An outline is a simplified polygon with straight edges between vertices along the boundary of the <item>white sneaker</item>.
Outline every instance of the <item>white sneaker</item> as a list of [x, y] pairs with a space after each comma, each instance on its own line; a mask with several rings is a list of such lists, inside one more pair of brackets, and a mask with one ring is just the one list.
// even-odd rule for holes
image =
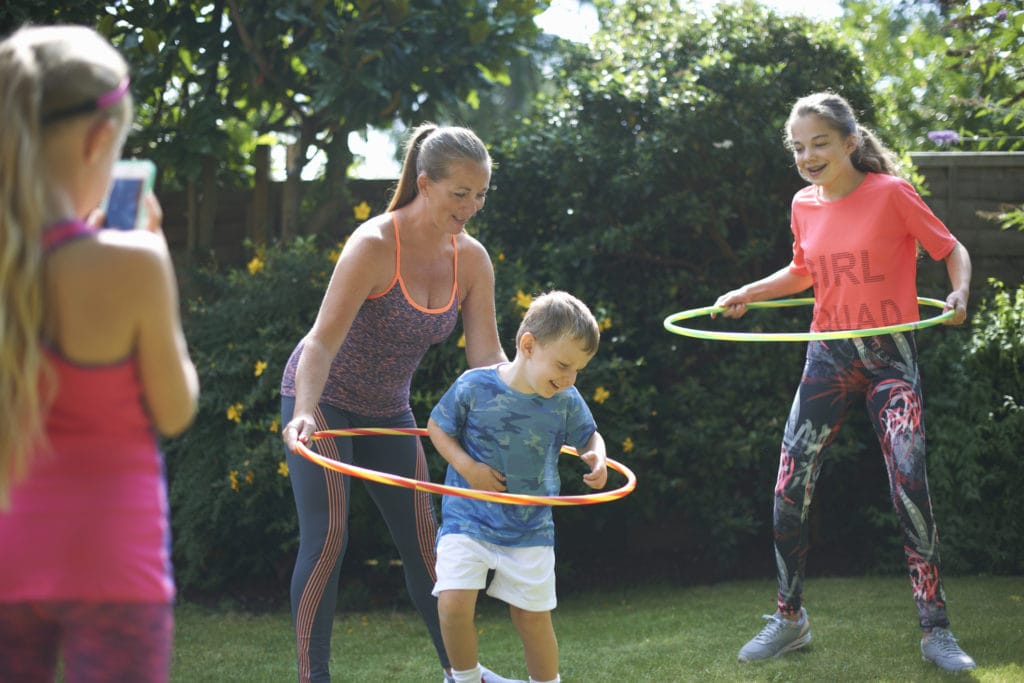
[[[511, 679], [500, 676], [486, 667], [479, 665], [482, 672], [481, 677], [481, 683], [525, 683], [527, 682], [519, 679]], [[454, 678], [450, 675], [446, 673], [445, 678], [443, 683], [454, 683]]]
[[976, 669], [976, 662], [960, 648], [956, 639], [949, 630], [936, 626], [929, 635], [922, 638], [921, 645], [922, 658], [926, 661], [930, 661], [939, 667], [947, 671], [955, 672]]
[[512, 679], [503, 677], [497, 674], [486, 667], [481, 665], [482, 672], [481, 683], [528, 683], [520, 679]]
[[739, 662], [748, 662], [777, 657], [805, 646], [811, 642], [811, 635], [806, 610], [801, 607], [800, 620], [792, 621], [785, 618], [778, 612], [773, 615], [763, 615], [768, 622], [761, 632], [742, 647], [738, 656]]

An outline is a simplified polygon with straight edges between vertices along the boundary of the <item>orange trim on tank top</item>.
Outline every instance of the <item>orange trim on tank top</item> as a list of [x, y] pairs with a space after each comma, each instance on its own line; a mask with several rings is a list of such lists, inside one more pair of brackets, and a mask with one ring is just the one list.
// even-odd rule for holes
[[454, 274], [452, 292], [448, 302], [444, 307], [432, 309], [422, 306], [413, 300], [406, 287], [400, 272], [400, 239], [397, 221], [397, 217], [393, 212], [392, 220], [396, 243], [395, 275], [390, 283], [381, 293], [368, 296], [367, 299], [376, 299], [390, 292], [397, 281], [404, 297], [409, 305], [422, 312], [430, 314], [439, 314], [449, 310], [455, 301], [457, 292], [458, 254], [457, 244], [455, 234], [451, 237], [454, 254], [453, 262], [454, 266]]

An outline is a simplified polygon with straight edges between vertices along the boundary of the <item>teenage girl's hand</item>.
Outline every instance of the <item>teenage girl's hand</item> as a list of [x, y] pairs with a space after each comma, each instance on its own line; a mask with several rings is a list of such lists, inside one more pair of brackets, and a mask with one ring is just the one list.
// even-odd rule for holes
[[[715, 306], [726, 308], [726, 310], [721, 312], [722, 316], [728, 318], [738, 318], [743, 316], [748, 310], [746, 305], [750, 299], [744, 288], [740, 288], [726, 293], [720, 296], [715, 302]], [[713, 313], [711, 316], [713, 318], [717, 315]]]
[[601, 455], [594, 451], [589, 451], [579, 456], [581, 460], [591, 467], [591, 471], [583, 476], [583, 482], [593, 489], [601, 489], [607, 484], [607, 468], [605, 456]]
[[316, 430], [316, 423], [311, 415], [303, 415], [299, 414], [293, 416], [292, 420], [286, 424], [282, 431], [282, 438], [287, 448], [292, 452], [296, 452], [296, 443], [300, 442], [307, 445], [312, 435]]
[[955, 290], [947, 296], [943, 312], [954, 310], [954, 316], [943, 323], [947, 325], [960, 325], [965, 322], [967, 316], [966, 305], [967, 303], [965, 294], [959, 290]]
[[470, 485], [474, 489], [493, 492], [502, 492], [506, 491], [505, 480], [505, 476], [498, 471], [479, 461], [474, 461], [470, 464], [467, 464], [460, 472]]

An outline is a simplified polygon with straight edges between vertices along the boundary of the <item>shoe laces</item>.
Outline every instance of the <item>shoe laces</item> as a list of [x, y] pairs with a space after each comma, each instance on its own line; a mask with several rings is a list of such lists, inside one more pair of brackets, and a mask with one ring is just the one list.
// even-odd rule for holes
[[943, 654], [949, 656], [960, 656], [964, 654], [953, 634], [947, 630], [940, 628], [935, 628], [931, 634], [929, 639], [933, 646]]
[[768, 615], [761, 615], [768, 623], [755, 638], [758, 642], [764, 643], [768, 643], [772, 642], [781, 630], [786, 627], [785, 619], [776, 614]]

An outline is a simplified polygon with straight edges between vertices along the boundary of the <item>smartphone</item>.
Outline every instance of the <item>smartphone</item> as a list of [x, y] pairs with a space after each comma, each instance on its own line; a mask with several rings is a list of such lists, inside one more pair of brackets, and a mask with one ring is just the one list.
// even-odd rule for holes
[[113, 171], [110, 188], [101, 206], [105, 216], [104, 227], [126, 230], [141, 228], [147, 225], [147, 213], [145, 199], [146, 194], [152, 190], [155, 180], [156, 168], [152, 161], [132, 159], [117, 161]]

